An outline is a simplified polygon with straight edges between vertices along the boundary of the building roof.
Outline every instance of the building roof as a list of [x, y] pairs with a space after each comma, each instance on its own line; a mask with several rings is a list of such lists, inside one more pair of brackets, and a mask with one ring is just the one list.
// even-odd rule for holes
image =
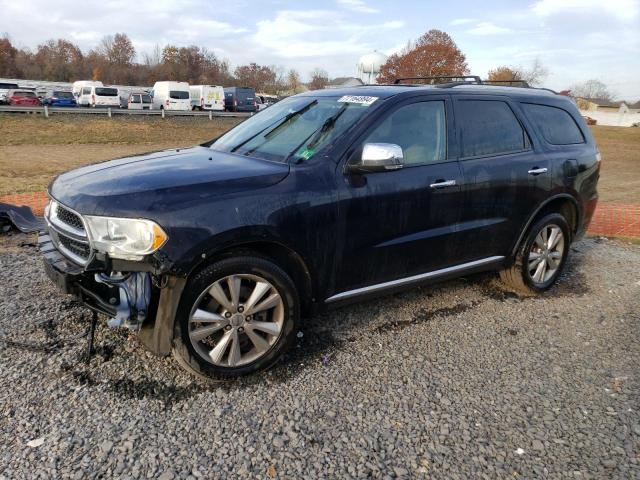
[[332, 88], [347, 87], [364, 85], [364, 82], [360, 79], [356, 77], [338, 77], [328, 82], [327, 87]]
[[584, 100], [588, 102], [590, 102], [600, 107], [619, 108], [623, 102], [624, 101], [613, 101], [605, 99], [599, 98], [582, 98], [582, 100]]

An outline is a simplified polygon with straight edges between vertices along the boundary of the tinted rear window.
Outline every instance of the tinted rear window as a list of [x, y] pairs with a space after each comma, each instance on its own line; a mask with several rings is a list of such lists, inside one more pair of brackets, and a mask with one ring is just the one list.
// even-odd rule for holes
[[53, 96], [60, 98], [69, 99], [73, 98], [73, 96], [71, 92], [65, 92], [55, 91], [57, 92], [53, 92]]
[[0, 83], [0, 89], [14, 89], [18, 88], [18, 86], [17, 84], [7, 83]]
[[169, 94], [170, 98], [175, 99], [189, 99], [191, 94], [187, 91], [170, 91]]
[[118, 95], [118, 90], [114, 88], [95, 88], [95, 94], [99, 96], [107, 96], [114, 97]]
[[150, 95], [143, 94], [142, 97], [142, 102], [145, 103], [152, 103], [152, 100]]
[[456, 110], [456, 119], [461, 128], [461, 143], [462, 157], [471, 157], [502, 154], [520, 151], [529, 148], [528, 138], [522, 127], [509, 106], [506, 102], [487, 100], [460, 100]]
[[15, 96], [20, 97], [35, 97], [35, 93], [30, 91], [16, 91], [12, 94]]
[[544, 138], [548, 143], [556, 145], [563, 145], [584, 143], [585, 140], [578, 126], [572, 116], [567, 112], [560, 108], [545, 105], [533, 104], [522, 104], [524, 110], [536, 126], [541, 132]]

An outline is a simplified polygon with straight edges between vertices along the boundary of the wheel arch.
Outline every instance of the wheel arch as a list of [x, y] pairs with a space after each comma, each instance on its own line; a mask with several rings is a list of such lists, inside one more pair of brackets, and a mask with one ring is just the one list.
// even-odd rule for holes
[[252, 254], [266, 258], [274, 262], [290, 276], [296, 286], [301, 303], [301, 310], [304, 314], [308, 313], [314, 297], [314, 289], [311, 272], [307, 264], [301, 255], [291, 247], [274, 239], [253, 239], [227, 245], [206, 254], [189, 273], [189, 277], [206, 266], [216, 261], [233, 256]]
[[572, 236], [576, 234], [580, 225], [580, 214], [581, 210], [578, 201], [572, 196], [566, 193], [562, 193], [551, 197], [537, 207], [529, 217], [521, 230], [517, 240], [513, 246], [511, 252], [511, 259], [514, 258], [522, 241], [530, 227], [537, 218], [549, 213], [560, 213], [565, 217], [570, 228]]

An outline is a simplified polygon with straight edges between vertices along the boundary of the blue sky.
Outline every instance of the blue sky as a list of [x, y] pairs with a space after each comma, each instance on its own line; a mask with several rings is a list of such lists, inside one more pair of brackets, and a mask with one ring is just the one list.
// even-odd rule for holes
[[484, 76], [490, 68], [504, 64], [528, 66], [537, 58], [549, 69], [545, 85], [558, 90], [593, 77], [605, 82], [618, 97], [640, 99], [640, 0], [531, 0], [527, 1], [479, 0], [438, 1], [326, 0], [288, 2], [281, 0], [261, 1], [240, 0], [227, 2], [199, 0], [104, 0], [97, 2], [86, 1], [56, 0], [54, 9], [50, 0], [0, 0], [0, 33], [7, 32], [16, 44], [33, 48], [48, 38], [67, 37], [86, 49], [92, 48], [103, 35], [124, 31], [131, 37], [139, 53], [151, 50], [155, 44], [203, 45], [235, 65], [254, 62], [298, 69], [304, 77], [315, 67], [325, 68], [332, 76], [353, 76], [358, 57], [375, 49], [390, 54], [429, 29], [438, 28], [450, 34], [466, 55], [472, 73]]

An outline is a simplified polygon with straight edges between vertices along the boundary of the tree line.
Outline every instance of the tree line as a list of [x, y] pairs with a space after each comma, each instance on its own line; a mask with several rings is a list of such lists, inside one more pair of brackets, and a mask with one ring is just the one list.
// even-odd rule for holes
[[[136, 62], [137, 52], [130, 38], [124, 33], [117, 33], [103, 38], [94, 49], [84, 52], [74, 43], [65, 39], [50, 40], [40, 45], [33, 51], [27, 48], [16, 48], [8, 36], [0, 37], [0, 77], [69, 82], [81, 79], [99, 80], [106, 84], [151, 85], [159, 80], [187, 81], [191, 84], [241, 85], [254, 88], [258, 91], [277, 95], [285, 92], [296, 93], [302, 90], [303, 84], [300, 73], [294, 69], [286, 70], [282, 67], [252, 64], [238, 66], [232, 71], [228, 61], [220, 58], [212, 51], [196, 45], [180, 47], [170, 44], [161, 47], [157, 45], [150, 53], [145, 52], [140, 55], [140, 61]], [[324, 88], [329, 81], [328, 75], [323, 69], [315, 69], [310, 74], [309, 88]]]
[[[0, 38], [0, 77], [69, 82], [80, 79], [100, 80], [107, 84], [151, 85], [158, 80], [186, 81], [192, 84], [208, 84], [249, 86], [260, 92], [278, 95], [297, 93], [305, 89], [322, 89], [330, 82], [326, 70], [318, 68], [309, 73], [309, 81], [304, 84], [298, 71], [278, 66], [253, 63], [238, 66], [232, 70], [228, 61], [220, 58], [207, 48], [194, 45], [183, 47], [168, 44], [162, 48], [158, 45], [150, 52], [141, 53], [139, 62], [135, 46], [124, 32], [102, 38], [96, 47], [85, 53], [75, 44], [65, 39], [50, 40], [38, 46], [35, 51], [25, 48], [16, 48], [6, 35]], [[401, 77], [469, 75], [469, 70], [465, 55], [446, 32], [431, 29], [414, 41], [410, 41], [401, 51], [390, 56], [381, 69], [376, 81], [380, 83], [391, 83]], [[488, 80], [525, 80], [532, 86], [541, 86], [549, 73], [537, 58], [529, 68], [511, 65], [499, 66], [489, 71]], [[579, 97], [611, 99], [612, 95], [604, 84], [597, 80], [589, 80], [566, 91]]]

